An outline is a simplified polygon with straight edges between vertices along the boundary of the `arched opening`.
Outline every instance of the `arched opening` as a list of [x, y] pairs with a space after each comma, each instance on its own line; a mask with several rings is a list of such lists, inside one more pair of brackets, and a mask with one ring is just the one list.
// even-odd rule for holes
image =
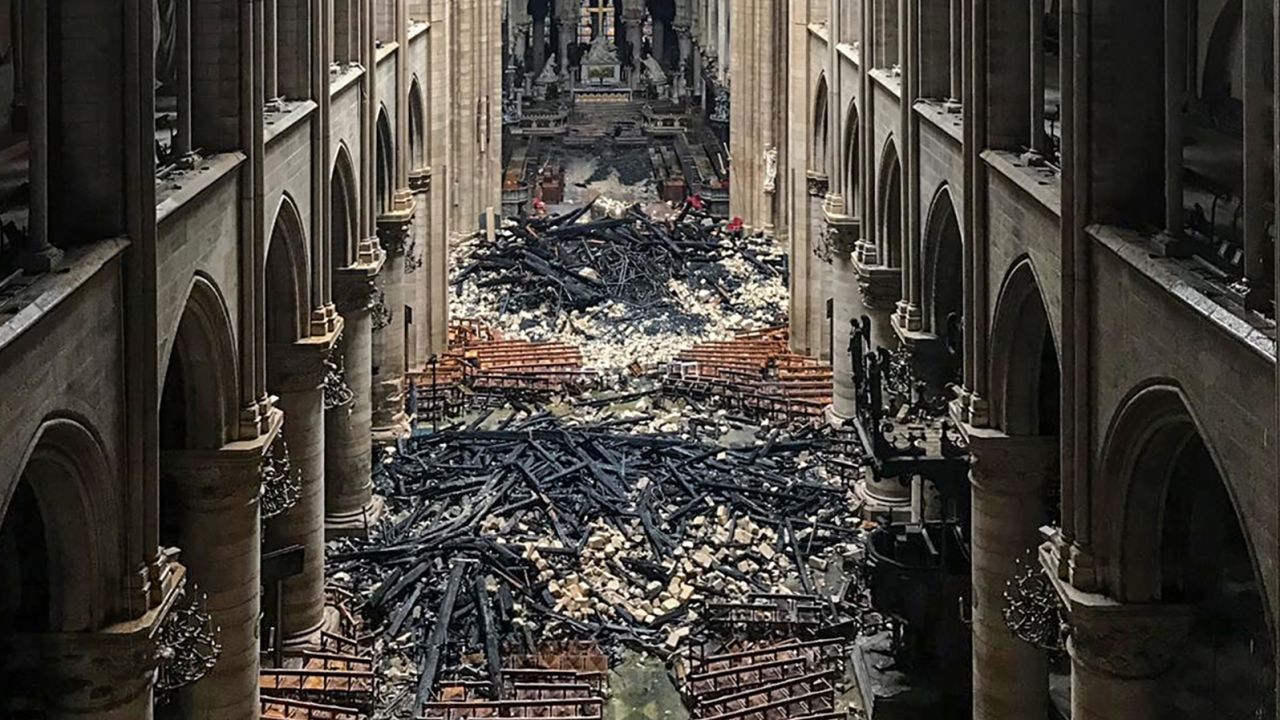
[[377, 210], [381, 213], [386, 213], [392, 209], [393, 203], [395, 150], [392, 129], [387, 116], [386, 109], [381, 108], [378, 116], [376, 134], [376, 148], [375, 163]]
[[211, 280], [198, 275], [194, 280], [174, 338], [163, 378], [159, 411], [161, 459], [160, 519], [160, 542], [163, 547], [186, 547], [190, 544], [182, 533], [192, 525], [179, 490], [164, 482], [171, 474], [166, 464], [166, 452], [181, 450], [217, 450], [231, 440], [236, 417], [237, 393], [235, 343], [230, 316], [222, 296]]
[[992, 404], [1001, 428], [1006, 434], [1022, 436], [1034, 435], [1045, 436], [1058, 434], [1060, 423], [1060, 374], [1057, 351], [1041, 292], [1030, 259], [1022, 258], [1009, 272], [1000, 291], [992, 332], [992, 357], [991, 372]]
[[414, 78], [408, 99], [410, 132], [409, 136], [410, 146], [411, 169], [418, 170], [423, 169], [427, 166], [426, 157], [426, 141], [423, 102], [421, 88], [416, 77]]
[[901, 268], [903, 255], [902, 208], [902, 170], [895, 144], [892, 139], [886, 143], [880, 165], [878, 213], [879, 218], [878, 237], [881, 257], [886, 258], [888, 267]]
[[958, 334], [963, 325], [964, 306], [963, 285], [963, 243], [958, 219], [949, 188], [943, 187], [937, 194], [930, 209], [926, 226], [925, 244], [926, 290], [923, 300], [927, 329], [935, 335], [946, 340], [952, 352], [962, 352], [962, 339]]
[[1176, 387], [1159, 385], [1141, 389], [1118, 414], [1104, 450], [1103, 486], [1122, 507], [1120, 530], [1106, 537], [1115, 559], [1112, 585], [1118, 600], [1130, 603], [1168, 603], [1190, 607], [1191, 615], [1186, 645], [1177, 652], [1171, 670], [1160, 678], [1159, 701], [1168, 705], [1157, 709], [1156, 716], [1183, 719], [1210, 717], [1231, 718], [1274, 717], [1274, 651], [1271, 626], [1256, 554], [1243, 526], [1221, 470], [1182, 393]]
[[826, 78], [824, 74], [819, 79], [815, 93], [813, 123], [812, 154], [810, 165], [811, 169], [824, 175], [829, 173], [828, 145], [829, 132], [828, 107], [828, 88]]
[[[114, 489], [119, 486], [97, 435], [75, 418], [53, 417], [41, 424], [23, 457], [20, 471], [0, 489], [0, 648], [11, 652], [23, 637], [44, 633], [82, 633], [96, 630], [115, 618], [123, 579], [123, 539], [120, 526], [123, 513]], [[40, 655], [18, 652], [8, 656], [10, 682], [0, 682], [0, 717], [46, 717], [44, 712], [59, 701], [53, 694], [69, 690], [59, 663], [38, 662]]]
[[[24, 477], [14, 492], [0, 526], [0, 638], [11, 636], [14, 632], [44, 632], [50, 629], [49, 608], [51, 604], [48, 549], [45, 540], [45, 524], [30, 483]], [[0, 710], [8, 706], [0, 699]]]
[[[14, 636], [20, 633], [44, 633], [51, 629], [48, 609], [51, 605], [50, 561], [46, 538], [45, 522], [31, 484], [23, 477], [15, 490], [0, 523], [0, 648], [8, 649]], [[0, 715], [7, 717], [22, 717], [24, 712], [35, 712], [40, 706], [40, 697], [28, 697], [22, 686], [36, 690], [46, 684], [38, 672], [33, 675], [23, 674], [24, 683], [12, 682], [0, 683]]]
[[[291, 343], [304, 337], [308, 319], [307, 267], [305, 231], [295, 203], [286, 195], [281, 202], [271, 234], [266, 262], [267, 293], [266, 298], [266, 336], [269, 343]], [[268, 367], [273, 365], [268, 357]]]
[[[1039, 529], [1045, 525], [1055, 526], [1061, 523], [1060, 423], [1059, 412], [1061, 385], [1058, 355], [1045, 303], [1030, 260], [1022, 257], [1010, 268], [999, 291], [991, 335], [991, 384], [993, 418], [1012, 446], [1030, 448], [1023, 462], [1034, 467], [1012, 469], [1025, 494], [1017, 496], [1018, 512], [1006, 519], [1019, 544], [1008, 549], [1010, 555], [1032, 563], [1040, 540]], [[1035, 684], [1036, 699], [1054, 708], [1050, 717], [1070, 717], [1071, 668], [1066, 656], [1051, 656], [1019, 641], [1019, 669], [1013, 675], [1021, 685]], [[1014, 568], [1004, 565], [1006, 573]]]
[[850, 102], [846, 118], [844, 141], [842, 153], [845, 159], [844, 168], [844, 193], [846, 206], [852, 215], [859, 215], [860, 205], [859, 181], [861, 170], [860, 166], [858, 125], [859, 121], [857, 108], [854, 103]]
[[335, 267], [345, 267], [354, 263], [359, 235], [357, 226], [358, 214], [356, 206], [355, 177], [352, 161], [346, 146], [341, 146], [338, 152], [334, 168], [331, 175], [331, 202], [330, 225], [332, 254]]

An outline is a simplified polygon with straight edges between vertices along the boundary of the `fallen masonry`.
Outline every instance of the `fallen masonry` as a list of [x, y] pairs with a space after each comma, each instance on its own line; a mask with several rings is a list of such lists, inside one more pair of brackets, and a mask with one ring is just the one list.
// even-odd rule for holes
[[580, 346], [589, 365], [603, 371], [622, 369], [639, 358], [661, 363], [695, 340], [730, 339], [735, 332], [777, 326], [785, 321], [788, 265], [786, 255], [773, 238], [729, 232], [721, 221], [686, 207], [672, 219], [656, 220], [635, 207], [620, 206], [604, 217], [592, 219], [593, 204], [565, 215], [507, 223], [490, 239], [483, 233], [455, 245], [451, 260], [457, 315], [485, 321], [511, 338], [563, 341]]
[[[827, 633], [856, 635], [856, 601], [846, 604], [847, 582], [828, 583], [824, 569], [860, 549], [864, 532], [850, 486], [823, 461], [832, 439], [816, 427], [764, 428], [735, 445], [696, 423], [656, 424], [653, 414], [610, 410], [607, 395], [584, 413], [507, 407], [408, 441], [382, 465], [375, 480], [391, 511], [368, 540], [345, 540], [330, 547], [331, 584], [348, 596], [376, 639], [384, 677], [377, 706], [385, 717], [598, 716], [600, 687], [586, 667], [556, 668], [514, 659], [545, 656], [548, 648], [584, 642], [610, 660], [625, 652], [644, 652], [668, 659], [675, 673], [697, 655], [745, 638], [791, 640]], [[756, 717], [737, 713], [754, 695], [729, 699], [699, 717]], [[813, 701], [813, 683], [792, 688], [804, 708], [835, 712]], [[771, 703], [791, 689], [766, 690]], [[567, 673], [540, 679], [536, 673], [557, 669]]]

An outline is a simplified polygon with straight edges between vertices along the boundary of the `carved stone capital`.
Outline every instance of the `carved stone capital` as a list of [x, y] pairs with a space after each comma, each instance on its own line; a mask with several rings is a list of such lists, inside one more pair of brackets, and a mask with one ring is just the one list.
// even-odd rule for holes
[[860, 244], [861, 238], [861, 218], [848, 215], [838, 212], [833, 212], [829, 206], [824, 205], [824, 213], [828, 231], [830, 235], [829, 242], [835, 254], [842, 256], [851, 256]]
[[410, 172], [409, 177], [409, 188], [412, 193], [416, 195], [424, 194], [430, 191], [431, 185], [432, 171], [430, 167], [425, 167]]
[[369, 309], [376, 288], [375, 279], [385, 263], [385, 255], [380, 250], [372, 263], [358, 263], [348, 267], [335, 270], [333, 278], [333, 295], [335, 303], [340, 313], [347, 314]]
[[853, 266], [864, 304], [869, 310], [888, 311], [893, 309], [901, 297], [901, 270], [880, 265], [865, 265], [861, 263], [855, 251], [853, 259]]
[[137, 618], [114, 624], [93, 632], [67, 633], [14, 633], [0, 650], [4, 654], [0, 666], [18, 696], [38, 707], [40, 711], [56, 717], [71, 716], [140, 717], [149, 708], [158, 660], [157, 634], [180, 596], [186, 581], [186, 571], [179, 563], [168, 561], [164, 575], [165, 583], [161, 602]]
[[830, 184], [829, 177], [824, 173], [817, 171], [811, 170], [806, 172], [806, 180], [807, 192], [811, 197], [822, 198], [828, 195]]
[[382, 248], [390, 256], [397, 256], [403, 253], [407, 244], [412, 227], [412, 222], [414, 207], [411, 203], [408, 208], [383, 214], [377, 218], [377, 237]]
[[961, 424], [959, 428], [968, 445], [971, 458], [971, 482], [975, 491], [1001, 495], [1015, 495], [1036, 494], [1042, 492], [1045, 483], [1057, 475], [1059, 444], [1057, 436], [1011, 436], [992, 430], [983, 429]]
[[1169, 670], [1187, 640], [1194, 618], [1194, 608], [1187, 605], [1147, 603], [1122, 603], [1099, 593], [1082, 589], [1071, 581], [1069, 569], [1062, 568], [1063, 561], [1075, 564], [1077, 556], [1088, 556], [1088, 551], [1074, 543], [1067, 545], [1052, 537], [1038, 549], [1040, 561], [1062, 602], [1070, 631], [1068, 648], [1074, 661], [1097, 673], [1128, 680], [1157, 677]]
[[216, 450], [174, 450], [161, 452], [161, 464], [166, 480], [184, 491], [175, 493], [175, 500], [196, 513], [238, 507], [257, 500], [261, 489], [260, 466], [264, 455], [281, 431], [284, 416], [281, 410], [273, 408], [267, 413], [264, 432], [254, 437], [229, 443]]
[[326, 334], [313, 336], [291, 343], [269, 345], [268, 354], [272, 361], [268, 381], [271, 389], [283, 392], [311, 390], [321, 387], [326, 373], [325, 361], [332, 353], [345, 325], [340, 316], [334, 330]]
[[1095, 671], [1127, 679], [1151, 678], [1161, 675], [1170, 668], [1187, 640], [1193, 617], [1191, 607], [1178, 605], [1131, 605], [1102, 602], [1077, 602], [1067, 606], [1072, 630], [1069, 642], [1070, 655], [1078, 662]]

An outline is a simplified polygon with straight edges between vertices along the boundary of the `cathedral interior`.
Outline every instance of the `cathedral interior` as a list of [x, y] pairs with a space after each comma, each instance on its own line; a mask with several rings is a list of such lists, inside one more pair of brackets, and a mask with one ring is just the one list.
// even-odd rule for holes
[[1276, 330], [1280, 4], [1261, 0], [0, 0], [0, 518], [0, 718], [532, 720], [1279, 720], [1276, 650], [1280, 608], [1280, 409]]

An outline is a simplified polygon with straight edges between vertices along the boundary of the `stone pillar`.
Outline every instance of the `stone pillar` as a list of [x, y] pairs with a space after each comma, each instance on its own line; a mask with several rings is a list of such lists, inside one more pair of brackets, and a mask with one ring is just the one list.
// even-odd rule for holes
[[949, 96], [944, 106], [949, 113], [961, 112], [963, 85], [962, 79], [963, 65], [962, 50], [963, 46], [962, 13], [963, 0], [949, 0]]
[[371, 478], [372, 458], [372, 322], [370, 309], [373, 297], [375, 279], [386, 258], [379, 248], [377, 252], [362, 258], [360, 262], [335, 274], [335, 299], [346, 327], [337, 347], [344, 365], [346, 382], [355, 395], [351, 405], [327, 410], [325, 420], [325, 524], [327, 537], [361, 533], [376, 516], [380, 507], [374, 498]]
[[1273, 138], [1268, 131], [1271, 127], [1273, 94], [1267, 87], [1266, 67], [1270, 60], [1272, 3], [1267, 0], [1243, 0], [1244, 104], [1243, 277], [1235, 288], [1244, 305], [1251, 310], [1265, 310], [1273, 295], [1266, 266], [1269, 261], [1268, 225], [1274, 217], [1268, 215], [1266, 204], [1270, 202], [1268, 186], [1273, 180], [1268, 160], [1274, 153]]
[[853, 359], [849, 351], [849, 343], [851, 331], [851, 321], [859, 318], [856, 313], [859, 293], [857, 278], [850, 252], [836, 253], [831, 266], [832, 278], [832, 297], [833, 301], [832, 336], [833, 403], [830, 410], [834, 420], [852, 419], [856, 411], [856, 398], [853, 380]]
[[[1071, 628], [1068, 648], [1072, 661], [1071, 684], [1071, 717], [1075, 720], [1160, 720], [1173, 714], [1165, 699], [1169, 688], [1161, 681], [1183, 649], [1192, 623], [1193, 610], [1190, 606], [1165, 604], [1123, 604], [1101, 595], [1079, 591], [1059, 578], [1055, 568], [1046, 561], [1046, 569], [1064, 601]], [[1047, 553], [1041, 548], [1042, 562]]]
[[528, 75], [533, 78], [537, 77], [546, 63], [546, 19], [545, 15], [535, 15], [532, 22], [532, 32], [530, 40], [532, 49], [531, 56], [531, 65], [528, 70]]
[[676, 75], [676, 97], [682, 99], [687, 96], [689, 87], [688, 76], [692, 50], [692, 40], [690, 36], [690, 29], [686, 26], [676, 26], [677, 37], [678, 41], [679, 59], [678, 69]]
[[640, 55], [643, 38], [641, 20], [628, 18], [624, 21], [627, 40], [630, 50], [630, 57], [625, 60], [629, 70], [629, 81], [632, 88], [638, 88], [643, 74]]
[[973, 720], [1006, 720], [1010, 718], [1044, 718], [1048, 710], [1048, 669], [1045, 653], [1013, 636], [1003, 620], [1004, 592], [1016, 569], [1016, 561], [1039, 544], [1038, 531], [1046, 517], [1045, 486], [1057, 480], [1058, 437], [1012, 437], [964, 426], [973, 458], [971, 474], [972, 522], [971, 560], [972, 574]]
[[1184, 230], [1183, 149], [1183, 104], [1186, 98], [1187, 66], [1187, 31], [1188, 27], [1187, 0], [1165, 0], [1165, 32], [1166, 40], [1164, 44], [1165, 76], [1164, 98], [1165, 106], [1165, 231], [1171, 239], [1181, 239]]
[[580, 0], [557, 0], [558, 37], [559, 41], [558, 54], [560, 65], [560, 77], [567, 80], [570, 76], [570, 69], [569, 48], [576, 40], [577, 24], [581, 7]]
[[1030, 66], [1029, 119], [1030, 130], [1029, 147], [1032, 154], [1042, 157], [1048, 154], [1044, 107], [1045, 103], [1045, 96], [1044, 15], [1044, 0], [1030, 0], [1030, 22], [1028, 30], [1029, 44], [1029, 56], [1028, 61]]
[[433, 283], [430, 264], [433, 260], [430, 251], [431, 237], [429, 219], [431, 172], [425, 168], [418, 168], [410, 173], [409, 186], [414, 198], [413, 242], [407, 252], [405, 276], [407, 302], [413, 309], [412, 327], [412, 345], [407, 349], [408, 369], [420, 369], [431, 355], [432, 337], [435, 330], [432, 326], [432, 305], [448, 302], [448, 283]]
[[375, 443], [387, 443], [407, 433], [409, 429], [404, 406], [404, 267], [406, 246], [412, 222], [413, 210], [411, 205], [407, 213], [399, 211], [384, 215], [378, 219], [378, 238], [386, 254], [385, 266], [379, 276], [383, 301], [391, 316], [378, 328], [376, 316], [373, 331], [373, 434]]
[[279, 96], [279, 38], [278, 7], [277, 0], [264, 0], [264, 30], [265, 42], [263, 50], [264, 58], [265, 96], [268, 101], [276, 100]]
[[283, 582], [281, 632], [285, 646], [304, 646], [314, 644], [324, 620], [325, 599], [324, 586], [325, 492], [324, 488], [325, 428], [322, 385], [325, 373], [324, 360], [330, 356], [345, 324], [339, 321], [330, 334], [305, 339], [287, 346], [272, 348], [269, 378], [271, 390], [279, 395], [278, 406], [285, 414], [282, 434], [288, 445], [290, 462], [301, 478], [301, 491], [296, 504], [279, 516], [267, 520], [264, 545], [271, 551], [299, 544], [304, 549], [303, 572]]
[[898, 338], [893, 328], [892, 315], [901, 297], [901, 269], [888, 267], [880, 264], [874, 240], [865, 240], [858, 243], [853, 256], [853, 264], [857, 279], [859, 292], [855, 298], [855, 304], [851, 311], [857, 316], [867, 315], [871, 322], [870, 341], [874, 347], [897, 348]]
[[192, 66], [191, 39], [191, 3], [195, 0], [177, 0], [175, 10], [175, 57], [177, 81], [177, 134], [175, 153], [178, 157], [185, 157], [193, 150], [192, 139]]
[[724, 85], [727, 81], [731, 61], [730, 48], [731, 44], [729, 18], [730, 0], [713, 0], [718, 5], [717, 22], [717, 36], [718, 80]]
[[222, 654], [207, 677], [180, 692], [177, 701], [184, 717], [234, 719], [256, 717], [259, 706], [258, 682], [260, 646], [259, 642], [261, 529], [260, 502], [262, 457], [278, 435], [284, 415], [275, 410], [268, 416], [268, 432], [250, 440], [233, 442], [218, 450], [167, 451], [160, 457], [164, 484], [175, 492], [174, 508], [182, 514], [178, 539], [189, 581], [207, 596], [206, 607], [221, 634]]
[[906, 59], [917, 58], [919, 17], [919, 5], [911, 0], [898, 0], [899, 34], [899, 60], [902, 64], [901, 99], [899, 106], [899, 149], [902, 165], [902, 185], [903, 189], [901, 230], [905, 247], [902, 258], [904, 291], [894, 317], [894, 322], [900, 333], [916, 333], [922, 329], [921, 296], [922, 262], [920, 204], [920, 155], [917, 144], [919, 136], [919, 118], [914, 109], [915, 100], [919, 97], [920, 67]]
[[62, 251], [50, 244], [49, 211], [50, 121], [48, 108], [49, 90], [48, 67], [48, 8], [45, 0], [28, 0], [23, 15], [22, 35], [26, 56], [24, 84], [27, 104], [29, 182], [27, 247], [20, 260], [25, 270], [42, 272], [50, 270], [62, 260]]
[[666, 23], [658, 18], [654, 17], [652, 21], [653, 36], [652, 47], [652, 57], [666, 68], [665, 58], [666, 42]]
[[[139, 619], [122, 623], [92, 633], [63, 633], [17, 634], [10, 637], [0, 664], [6, 683], [12, 682], [13, 692], [8, 694], [23, 710], [32, 709], [30, 716], [46, 720], [149, 720], [153, 717], [156, 644], [152, 636], [172, 604], [165, 602]], [[0, 706], [0, 713], [11, 708]]]

